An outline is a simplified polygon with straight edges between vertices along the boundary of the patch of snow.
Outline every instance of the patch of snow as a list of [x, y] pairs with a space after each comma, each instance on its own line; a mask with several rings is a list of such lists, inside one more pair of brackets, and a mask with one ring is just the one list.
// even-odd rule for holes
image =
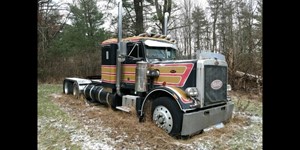
[[214, 146], [212, 145], [214, 145], [211, 141], [207, 140], [203, 141], [198, 141], [197, 143], [193, 143], [195, 144], [194, 149], [201, 150], [210, 150], [214, 149]]
[[224, 124], [222, 123], [220, 123], [213, 126], [218, 129], [225, 127], [224, 126]]
[[262, 117], [254, 115], [250, 113], [242, 112], [234, 112], [232, 113], [236, 116], [247, 117], [245, 118], [250, 119], [250, 122], [255, 123], [263, 124], [262, 123]]
[[85, 129], [74, 130], [77, 128], [75, 126], [67, 124], [65, 124], [59, 121], [53, 122], [50, 121], [54, 119], [51, 119], [41, 118], [38, 123], [39, 125], [39, 130], [43, 128], [47, 123], [51, 123], [50, 125], [53, 127], [60, 129], [70, 134], [70, 138], [72, 143], [77, 145], [81, 145], [83, 150], [100, 149], [110, 150], [114, 148], [112, 146], [108, 144], [108, 142], [113, 143], [111, 142], [115, 141], [107, 136], [107, 132], [111, 130], [112, 129], [104, 129], [100, 127], [99, 129], [100, 136], [95, 137], [91, 137]]
[[213, 127], [209, 127], [202, 130], [205, 132], [209, 131], [213, 129]]
[[217, 124], [204, 129], [202, 130], [205, 132], [209, 131], [213, 129], [219, 129], [224, 127], [224, 124], [223, 123], [219, 123]]
[[51, 96], [55, 98], [59, 98], [63, 96], [62, 95], [54, 93], [49, 96]]
[[262, 117], [256, 116], [251, 116], [250, 118], [251, 122], [256, 123], [262, 123]]
[[83, 133], [79, 133], [71, 134], [71, 139], [72, 143], [80, 143], [82, 144], [82, 148], [83, 150], [98, 149], [102, 149], [109, 150], [113, 149], [109, 144], [108, 146], [107, 141], [111, 141], [113, 139], [108, 138], [98, 139], [94, 139], [89, 136], [86, 132], [81, 132]]

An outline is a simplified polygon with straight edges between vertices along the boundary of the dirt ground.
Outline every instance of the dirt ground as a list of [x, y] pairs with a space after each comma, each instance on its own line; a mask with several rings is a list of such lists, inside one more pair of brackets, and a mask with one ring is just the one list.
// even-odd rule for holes
[[[51, 101], [60, 107], [60, 109], [64, 111], [80, 124], [80, 129], [71, 125], [61, 124], [59, 120], [50, 120], [46, 118], [39, 119], [39, 124], [44, 124], [41, 122], [52, 122], [53, 126], [60, 128], [71, 134], [70, 140], [75, 144], [82, 145], [82, 149], [202, 149], [262, 149], [262, 117], [248, 112], [237, 111], [235, 108], [232, 120], [221, 128], [212, 127], [205, 129], [202, 134], [195, 135], [187, 139], [176, 139], [171, 137], [166, 133], [157, 127], [150, 121], [140, 123], [135, 113], [128, 113], [120, 111], [115, 111], [108, 107], [103, 105], [87, 103], [83, 98], [79, 99], [74, 98], [72, 95], [65, 95], [61, 93], [54, 93], [50, 95], [51, 97]], [[252, 100], [256, 103], [262, 103], [258, 100]], [[231, 94], [236, 97], [237, 97], [237, 94]]]

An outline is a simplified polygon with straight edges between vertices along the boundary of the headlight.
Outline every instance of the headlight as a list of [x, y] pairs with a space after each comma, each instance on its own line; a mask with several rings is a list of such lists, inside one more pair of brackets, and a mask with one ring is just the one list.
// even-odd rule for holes
[[227, 84], [227, 91], [231, 91], [232, 89], [230, 84]]
[[185, 91], [188, 96], [194, 97], [198, 96], [198, 91], [196, 87], [189, 87], [188, 89], [187, 87]]
[[229, 95], [229, 91], [233, 90], [232, 89], [230, 84], [227, 84], [227, 100], [230, 101], [231, 101], [231, 97]]

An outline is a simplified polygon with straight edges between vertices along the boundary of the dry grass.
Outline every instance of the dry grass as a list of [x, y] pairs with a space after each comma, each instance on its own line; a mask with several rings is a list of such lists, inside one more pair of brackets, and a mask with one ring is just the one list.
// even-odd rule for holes
[[[154, 125], [149, 118], [144, 122], [140, 123], [136, 115], [135, 111], [128, 113], [120, 111], [115, 111], [106, 106], [90, 104], [84, 101], [84, 99], [76, 99], [69, 95], [63, 95], [61, 92], [61, 85], [59, 85], [51, 92], [47, 92], [51, 96], [52, 104], [55, 105], [71, 118], [80, 124], [78, 126], [84, 127], [90, 136], [94, 138], [100, 137], [106, 134], [110, 139], [102, 141], [110, 144], [115, 149], [192, 149], [248, 149], [252, 147], [256, 147], [256, 149], [261, 149], [262, 145], [261, 141], [255, 141], [251, 140], [252, 136], [260, 136], [262, 131], [261, 124], [256, 125], [251, 123], [249, 118], [239, 115], [234, 115], [230, 122], [226, 124], [224, 128], [210, 130], [201, 134], [199, 134], [185, 140], [172, 138], [165, 132]], [[258, 110], [257, 115], [261, 111], [257, 106], [255, 100], [249, 100], [249, 106], [244, 110], [245, 112]], [[243, 102], [241, 107], [245, 107]], [[238, 99], [234, 98], [234, 102]], [[249, 109], [253, 107], [257, 109]], [[70, 148], [73, 145], [69, 145]]]
[[242, 92], [231, 92], [230, 94], [231, 98], [235, 104], [235, 108], [234, 108], [236, 112], [247, 112], [252, 114], [255, 115], [262, 117], [262, 96], [256, 95], [252, 95], [250, 96], [246, 94], [248, 93]]
[[115, 111], [110, 108], [106, 106], [100, 105], [91, 105], [81, 100], [75, 100], [69, 95], [64, 95], [54, 101], [56, 103], [67, 110], [74, 118], [76, 118], [85, 124], [91, 124], [86, 120], [91, 119], [95, 119], [95, 122], [101, 122], [101, 126], [105, 126], [113, 129], [113, 132], [109, 133], [111, 137], [115, 137], [116, 140], [120, 139], [120, 135], [122, 135], [122, 143], [116, 143], [114, 146], [121, 149], [125, 147], [128, 148], [142, 148], [152, 147], [154, 142], [156, 144], [155, 148], [164, 149], [169, 149], [175, 147], [179, 147], [175, 144], [171, 144], [176, 140], [171, 138], [168, 134], [156, 127], [152, 122], [148, 121], [140, 123], [137, 117], [135, 112], [128, 113], [120, 111]]

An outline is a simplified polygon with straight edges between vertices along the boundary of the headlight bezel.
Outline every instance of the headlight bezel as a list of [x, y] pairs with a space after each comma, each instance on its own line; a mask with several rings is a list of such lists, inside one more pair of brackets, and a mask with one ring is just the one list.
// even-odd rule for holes
[[189, 87], [185, 89], [185, 92], [188, 96], [192, 97], [196, 97], [200, 94], [199, 93], [196, 87]]

